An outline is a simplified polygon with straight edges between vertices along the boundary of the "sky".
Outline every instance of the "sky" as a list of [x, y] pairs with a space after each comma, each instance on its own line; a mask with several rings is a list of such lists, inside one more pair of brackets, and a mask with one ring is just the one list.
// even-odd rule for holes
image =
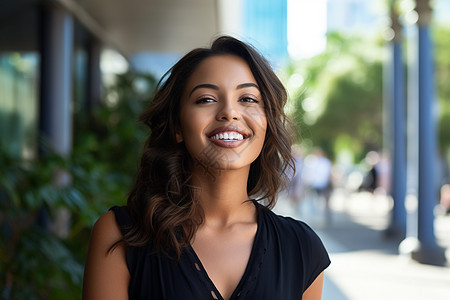
[[313, 56], [323, 51], [326, 45], [326, 38], [325, 36], [327, 28], [326, 0], [288, 0], [288, 10], [287, 20], [288, 24], [287, 28], [288, 46], [288, 54], [294, 59], [299, 59]]

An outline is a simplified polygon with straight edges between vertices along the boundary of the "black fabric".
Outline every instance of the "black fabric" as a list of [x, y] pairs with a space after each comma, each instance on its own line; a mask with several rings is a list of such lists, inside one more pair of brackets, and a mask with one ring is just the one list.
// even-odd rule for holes
[[[328, 255], [320, 239], [309, 226], [302, 222], [288, 217], [279, 216], [257, 203], [258, 213], [258, 226], [252, 250], [246, 270], [234, 292], [231, 299], [285, 300], [294, 299], [298, 300], [315, 279], [330, 263]], [[144, 299], [157, 300], [161, 299], [174, 300], [224, 299], [211, 281], [192, 247], [185, 248], [179, 261], [172, 260], [161, 254], [155, 254], [152, 242], [143, 247], [127, 247], [127, 262], [131, 277], [129, 288], [129, 300]], [[126, 206], [120, 207], [116, 206], [110, 209], [115, 212], [117, 222], [123, 233], [128, 231], [132, 222]]]

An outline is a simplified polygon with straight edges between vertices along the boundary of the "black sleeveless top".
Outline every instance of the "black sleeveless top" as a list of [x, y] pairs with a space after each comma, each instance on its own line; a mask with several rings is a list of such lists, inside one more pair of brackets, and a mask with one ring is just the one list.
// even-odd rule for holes
[[[320, 239], [309, 226], [302, 222], [288, 217], [279, 216], [257, 203], [258, 213], [258, 227], [248, 263], [245, 272], [230, 299], [281, 300], [300, 299], [303, 293], [321, 272], [329, 266], [330, 262], [328, 255]], [[152, 242], [142, 247], [127, 247], [126, 254], [127, 263], [130, 274], [129, 295], [130, 300], [140, 299], [157, 300], [161, 299], [174, 300], [184, 300], [223, 299], [206, 272], [192, 247], [183, 249], [181, 257], [178, 262], [167, 257], [162, 254], [155, 254]], [[126, 206], [120, 207], [116, 206], [110, 209], [115, 213], [117, 222], [123, 233], [128, 231], [132, 222]]]

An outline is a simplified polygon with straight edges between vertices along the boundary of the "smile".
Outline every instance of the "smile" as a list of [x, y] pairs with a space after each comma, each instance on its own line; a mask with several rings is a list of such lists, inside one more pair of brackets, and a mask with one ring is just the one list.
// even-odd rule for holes
[[221, 140], [243, 140], [244, 138], [244, 136], [238, 132], [230, 131], [228, 132], [224, 132], [218, 133], [209, 137], [210, 139]]
[[225, 148], [234, 148], [238, 147], [244, 143], [248, 139], [249, 135], [242, 131], [237, 128], [223, 127], [219, 127], [207, 135], [209, 140], [217, 146]]

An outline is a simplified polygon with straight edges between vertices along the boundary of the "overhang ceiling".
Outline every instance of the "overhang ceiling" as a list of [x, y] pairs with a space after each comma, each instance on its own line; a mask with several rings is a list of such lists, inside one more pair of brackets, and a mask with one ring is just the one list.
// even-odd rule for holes
[[218, 32], [218, 14], [217, 3], [224, 0], [1, 0], [0, 5], [0, 49], [9, 49], [8, 46], [16, 45], [17, 50], [31, 48], [29, 39], [36, 36], [38, 6], [56, 5], [61, 6], [75, 17], [88, 31], [108, 45], [122, 53], [125, 57], [130, 57], [139, 52], [160, 52], [178, 54], [183, 54], [196, 47], [209, 45], [211, 40]]
[[214, 35], [218, 33], [216, 0], [78, 0], [77, 3], [104, 29], [108, 36], [127, 57], [142, 51], [184, 53], [196, 47], [208, 45]]

